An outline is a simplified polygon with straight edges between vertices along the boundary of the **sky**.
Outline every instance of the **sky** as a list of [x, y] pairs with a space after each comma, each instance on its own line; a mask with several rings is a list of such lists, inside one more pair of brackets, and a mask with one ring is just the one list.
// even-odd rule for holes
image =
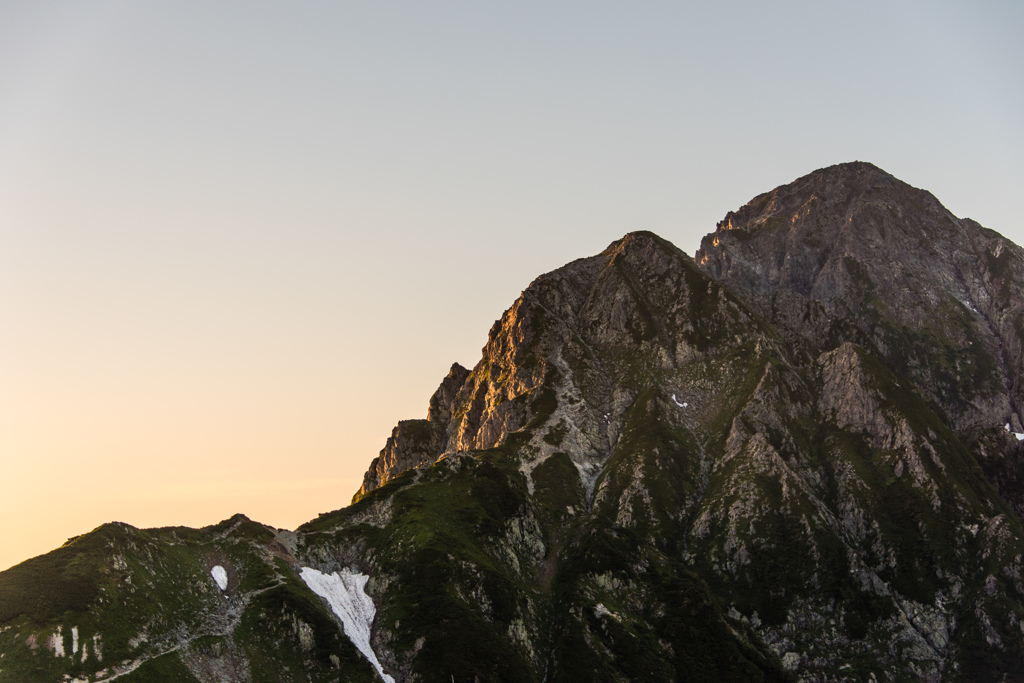
[[651, 229], [691, 254], [717, 221], [755, 196], [821, 167], [859, 158], [935, 195], [950, 209], [1024, 244], [1019, 204], [1024, 181], [1024, 5], [1018, 2], [574, 2], [65, 2], [0, 2], [0, 570], [114, 519], [141, 527], [212, 524], [237, 513], [287, 529], [347, 504], [398, 419], [425, 418], [427, 401], [453, 362], [474, 366], [491, 325], [537, 275], [601, 250], [630, 230]]

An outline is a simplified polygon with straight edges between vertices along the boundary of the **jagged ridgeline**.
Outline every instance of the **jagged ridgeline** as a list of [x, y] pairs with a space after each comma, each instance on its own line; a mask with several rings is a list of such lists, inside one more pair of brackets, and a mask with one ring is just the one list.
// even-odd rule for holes
[[288, 533], [237, 516], [211, 528], [142, 530], [111, 523], [0, 574], [0, 681], [675, 681], [1024, 681], [1024, 250], [989, 229], [951, 215], [936, 199], [863, 162], [821, 169], [730, 212], [693, 258], [652, 233], [631, 233], [602, 252], [537, 278], [492, 328], [480, 362], [470, 371], [455, 364], [430, 400], [426, 419], [399, 422], [350, 505]]

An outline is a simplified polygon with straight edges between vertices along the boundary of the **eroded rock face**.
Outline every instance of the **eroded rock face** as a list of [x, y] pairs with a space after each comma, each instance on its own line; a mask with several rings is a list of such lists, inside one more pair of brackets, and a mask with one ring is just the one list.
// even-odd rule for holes
[[444, 423], [427, 420], [405, 420], [398, 423], [378, 457], [373, 460], [364, 478], [364, 482], [356, 498], [380, 486], [398, 474], [421, 465], [433, 463], [443, 450], [444, 438]]
[[462, 387], [470, 373], [467, 369], [454, 362], [449, 372], [430, 400], [428, 410], [427, 419], [447, 426], [451, 419], [452, 406], [459, 391]]
[[818, 360], [821, 367], [822, 388], [820, 403], [821, 412], [841, 428], [851, 428], [859, 432], [873, 435], [876, 447], [883, 448], [882, 435], [889, 431], [881, 407], [881, 398], [870, 386], [870, 381], [857, 350], [853, 344], [846, 342], [834, 350], [821, 355]]
[[453, 403], [470, 372], [455, 362], [430, 400], [426, 420], [410, 420], [400, 421], [377, 458], [372, 461], [364, 478], [364, 483], [355, 496], [355, 501], [403, 472], [436, 461], [445, 450]]
[[[535, 420], [553, 425], [553, 436], [533, 439], [533, 454], [525, 468], [561, 449], [568, 453], [590, 488], [618, 436], [624, 412], [636, 398], [644, 383], [637, 380], [651, 373], [672, 373], [687, 363], [760, 338], [770, 345], [773, 335], [761, 327], [736, 296], [697, 270], [688, 255], [652, 233], [641, 232], [628, 235], [597, 256], [579, 260], [536, 279], [492, 328], [480, 362], [471, 372], [453, 368], [431, 400], [427, 419], [437, 427], [418, 424], [415, 432], [402, 422], [378, 458], [371, 465], [357, 498], [406, 469], [431, 462], [448, 453], [494, 448]], [[438, 447], [438, 429], [445, 431]]]

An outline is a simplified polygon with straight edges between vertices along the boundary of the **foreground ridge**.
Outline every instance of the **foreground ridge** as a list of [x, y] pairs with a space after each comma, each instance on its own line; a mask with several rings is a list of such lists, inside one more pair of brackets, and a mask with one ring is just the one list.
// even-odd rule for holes
[[599, 253], [538, 277], [492, 328], [476, 367], [453, 366], [429, 402], [426, 419], [400, 421], [349, 505], [289, 532], [260, 525], [240, 515], [212, 527], [141, 530], [113, 523], [0, 574], [0, 681], [576, 681], [580, 680], [817, 681], [1024, 681], [1024, 348], [1024, 250], [991, 230], [952, 215], [933, 197], [865, 162], [823, 168], [760, 196], [725, 217], [692, 258], [652, 232], [632, 232]]

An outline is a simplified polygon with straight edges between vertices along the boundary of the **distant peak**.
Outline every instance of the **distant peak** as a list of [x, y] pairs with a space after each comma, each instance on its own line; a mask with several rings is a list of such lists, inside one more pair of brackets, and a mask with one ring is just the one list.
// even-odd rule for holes
[[638, 242], [664, 241], [659, 236], [652, 232], [647, 230], [637, 230], [628, 233], [618, 240], [612, 243], [612, 246], [617, 245]]
[[851, 172], [860, 173], [879, 173], [891, 177], [891, 175], [872, 163], [858, 160], [848, 162], [844, 162], [830, 166], [824, 167], [814, 172], [826, 172], [847, 173]]
[[606, 248], [605, 253], [610, 254], [622, 253], [628, 251], [647, 249], [653, 247], [658, 247], [663, 248], [667, 246], [672, 247], [671, 243], [651, 231], [643, 230], [628, 233], [621, 238], [613, 242]]
[[815, 178], [827, 179], [832, 182], [862, 182], [868, 179], [891, 181], [904, 184], [894, 176], [870, 162], [858, 161], [851, 161], [820, 168], [794, 181], [791, 185], [797, 184], [804, 180]]

